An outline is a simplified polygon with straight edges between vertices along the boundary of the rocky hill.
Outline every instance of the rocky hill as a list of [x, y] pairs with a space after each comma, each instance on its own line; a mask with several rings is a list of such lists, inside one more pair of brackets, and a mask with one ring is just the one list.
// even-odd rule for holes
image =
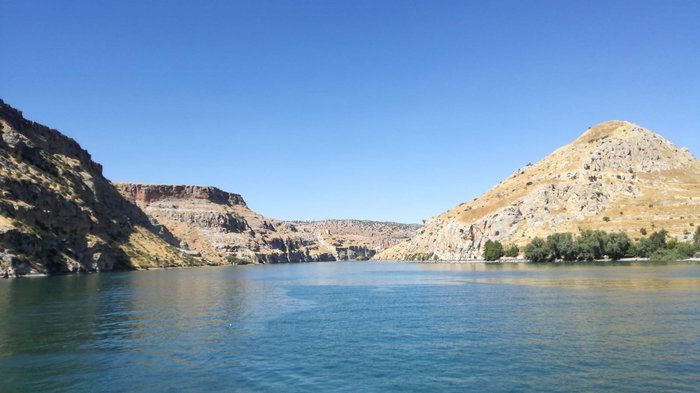
[[380, 252], [412, 237], [421, 226], [416, 224], [405, 224], [390, 222], [383, 222], [364, 220], [323, 220], [319, 221], [292, 221], [288, 222], [303, 232], [312, 233], [319, 239], [331, 244], [336, 251], [338, 259], [355, 258], [353, 254], [354, 250], [367, 250], [370, 252], [359, 255], [363, 258], [372, 257], [375, 253]]
[[184, 257], [178, 248], [167, 242], [168, 232], [152, 226], [147, 216], [135, 206], [124, 199], [102, 174], [102, 167], [91, 159], [90, 155], [73, 140], [55, 130], [24, 119], [22, 113], [0, 100], [0, 274], [52, 273], [122, 269], [169, 265], [176, 266], [200, 263], [197, 259]]
[[124, 196], [142, 209], [154, 223], [162, 225], [178, 239], [181, 247], [190, 250], [192, 254], [200, 255], [210, 262], [220, 264], [237, 259], [257, 263], [279, 263], [357, 259], [368, 259], [378, 252], [407, 238], [419, 226], [354, 220], [334, 220], [315, 222], [285, 222], [265, 217], [251, 210], [240, 195], [228, 193], [213, 187], [116, 183], [116, 187]]
[[608, 231], [624, 231], [634, 239], [639, 238], [644, 232], [664, 228], [677, 238], [688, 240], [696, 225], [700, 225], [700, 162], [686, 149], [680, 149], [654, 132], [625, 121], [609, 121], [591, 128], [570, 144], [557, 150], [539, 162], [517, 170], [509, 177], [481, 196], [430, 219], [422, 229], [410, 240], [399, 244], [378, 255], [377, 259], [433, 258], [443, 260], [462, 260], [479, 258], [482, 254], [484, 243], [489, 239], [522, 246], [536, 236], [545, 236], [554, 232], [577, 232], [583, 229], [602, 229]]

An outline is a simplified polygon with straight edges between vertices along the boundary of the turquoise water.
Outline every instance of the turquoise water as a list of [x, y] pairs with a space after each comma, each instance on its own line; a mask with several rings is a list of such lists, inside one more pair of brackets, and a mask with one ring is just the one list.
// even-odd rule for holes
[[130, 392], [209, 391], [376, 391], [613, 392], [700, 391], [700, 264], [637, 265], [431, 264], [345, 262], [132, 272], [8, 280], [0, 281], [0, 391]]

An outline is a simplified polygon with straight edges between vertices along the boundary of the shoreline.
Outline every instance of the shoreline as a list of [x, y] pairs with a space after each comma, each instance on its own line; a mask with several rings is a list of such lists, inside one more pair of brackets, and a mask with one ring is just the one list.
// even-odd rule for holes
[[597, 263], [611, 263], [609, 264], [632, 262], [650, 262], [654, 263], [663, 262], [700, 262], [700, 258], [694, 257], [695, 258], [690, 258], [672, 261], [651, 260], [650, 258], [624, 258], [616, 260], [605, 259], [601, 259], [590, 261], [561, 261], [539, 262], [534, 262], [529, 260], [518, 258], [510, 258], [506, 259], [502, 258], [494, 261], [489, 261], [482, 259], [458, 260], [432, 260], [418, 261], [384, 260], [379, 260], [373, 261], [378, 263], [387, 262], [399, 262], [412, 263], [435, 264], [443, 263], [446, 264], [478, 264], [482, 263], [491, 264], [525, 264], [529, 263], [534, 264], [574, 264]]
[[151, 271], [190, 269], [209, 267], [221, 267], [244, 266], [249, 266], [247, 265], [242, 265], [228, 264], [216, 265], [204, 264], [197, 266], [177, 266], [157, 267], [141, 268], [117, 270], [82, 271], [68, 272], [63, 272], [51, 274], [51, 273], [34, 272], [23, 274], [18, 276], [14, 275], [10, 275], [7, 277], [0, 276], [0, 281], [6, 280], [26, 278], [49, 277], [69, 276], [90, 275], [104, 273], [129, 273]]
[[625, 258], [617, 260], [612, 260], [606, 259], [590, 261], [564, 261], [542, 262], [534, 262], [520, 258], [511, 258], [501, 259], [494, 261], [487, 261], [482, 259], [462, 260], [435, 260], [418, 261], [396, 260], [374, 260], [362, 261], [358, 260], [324, 261], [316, 261], [273, 264], [247, 264], [241, 265], [231, 264], [213, 265], [187, 266], [157, 267], [141, 268], [130, 270], [108, 270], [88, 272], [65, 272], [56, 274], [42, 273], [29, 273], [18, 276], [0, 277], [0, 281], [15, 279], [67, 276], [90, 275], [104, 273], [129, 273], [153, 271], [180, 270], [184, 269], [207, 268], [212, 268], [252, 266], [287, 265], [313, 263], [347, 263], [360, 262], [383, 263], [405, 263], [428, 264], [453, 264], [457, 265], [462, 264], [466, 265], [471, 264], [589, 264], [593, 263], [600, 264], [614, 264], [636, 262], [648, 262], [652, 263], [667, 262], [700, 262], [700, 257], [697, 257], [674, 261], [664, 261], [652, 260], [648, 258]]

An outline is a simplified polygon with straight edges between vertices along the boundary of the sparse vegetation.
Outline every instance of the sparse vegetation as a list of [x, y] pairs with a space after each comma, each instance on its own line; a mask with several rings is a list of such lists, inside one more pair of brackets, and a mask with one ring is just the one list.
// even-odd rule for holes
[[226, 258], [226, 260], [229, 264], [236, 265], [247, 265], [252, 264], [252, 262], [248, 260], [239, 258], [239, 257], [235, 255], [231, 255]]
[[438, 256], [431, 252], [432, 253], [418, 253], [408, 254], [405, 256], [405, 260], [408, 261], [435, 261], [440, 260]]

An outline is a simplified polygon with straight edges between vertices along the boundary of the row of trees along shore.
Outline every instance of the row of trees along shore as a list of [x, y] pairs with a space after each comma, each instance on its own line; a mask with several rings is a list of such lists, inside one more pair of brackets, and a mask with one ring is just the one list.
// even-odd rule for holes
[[[617, 260], [628, 257], [647, 258], [664, 261], [686, 259], [694, 256], [700, 252], [700, 227], [698, 227], [691, 242], [681, 242], [669, 237], [666, 229], [654, 232], [633, 242], [625, 232], [616, 232], [610, 233], [600, 230], [585, 230], [576, 235], [570, 232], [553, 234], [544, 239], [535, 236], [524, 248], [524, 257], [528, 260], [535, 262], [570, 261], [592, 261], [602, 259], [606, 257], [611, 260]], [[484, 252], [484, 259], [488, 261], [494, 261], [504, 257], [517, 257], [520, 251], [516, 245], [504, 246], [498, 241], [489, 240], [485, 243]]]

